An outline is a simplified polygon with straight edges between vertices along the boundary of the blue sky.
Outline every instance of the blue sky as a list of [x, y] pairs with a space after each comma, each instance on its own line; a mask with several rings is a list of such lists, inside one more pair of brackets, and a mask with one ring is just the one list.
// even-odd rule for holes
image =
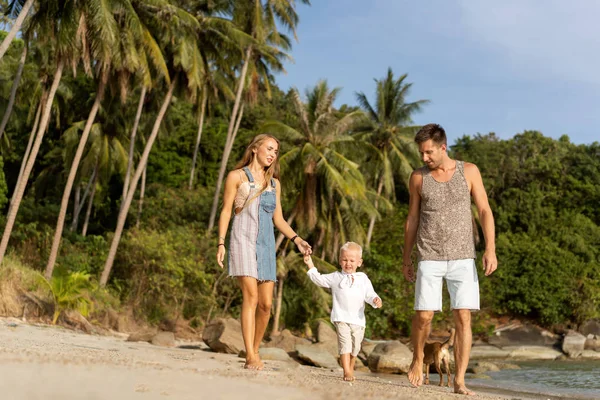
[[302, 92], [320, 79], [326, 78], [331, 86], [343, 88], [337, 104], [356, 104], [354, 93], [362, 90], [373, 100], [375, 85], [372, 79], [384, 77], [388, 66], [397, 74], [408, 73], [408, 81], [414, 83], [409, 100], [428, 99], [432, 102], [413, 119], [418, 125], [436, 121], [445, 127], [451, 144], [459, 136], [493, 132], [503, 139], [525, 130], [539, 130], [547, 136], [557, 138], [566, 133], [574, 143], [590, 143], [600, 140], [600, 24], [596, 21], [600, 12], [600, 1], [590, 0], [418, 0], [312, 0], [312, 6], [298, 5], [300, 24], [297, 31], [300, 43], [295, 43], [292, 52], [294, 62], [286, 65], [287, 74], [276, 75], [278, 85], [285, 90], [295, 86]]

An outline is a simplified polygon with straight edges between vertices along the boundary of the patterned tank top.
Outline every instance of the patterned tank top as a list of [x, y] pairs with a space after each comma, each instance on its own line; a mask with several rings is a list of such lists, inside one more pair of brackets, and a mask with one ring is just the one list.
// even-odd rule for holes
[[472, 220], [470, 191], [464, 173], [464, 162], [456, 160], [456, 169], [451, 179], [446, 182], [439, 182], [435, 180], [426, 166], [421, 168], [422, 180], [419, 227], [417, 234], [417, 244], [418, 260], [442, 261], [475, 258], [475, 251]]

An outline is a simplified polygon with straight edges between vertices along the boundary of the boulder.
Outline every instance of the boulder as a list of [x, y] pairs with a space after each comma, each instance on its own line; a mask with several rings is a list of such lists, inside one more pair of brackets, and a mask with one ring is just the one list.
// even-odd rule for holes
[[151, 344], [158, 346], [167, 347], [174, 347], [175, 345], [175, 337], [173, 332], [161, 331], [156, 334], [151, 340]]
[[337, 334], [330, 324], [320, 319], [317, 326], [317, 340], [334, 358], [339, 359], [339, 350], [338, 345]]
[[468, 367], [467, 372], [479, 375], [484, 374], [487, 372], [493, 372], [500, 371], [500, 368], [495, 364], [490, 362], [480, 361], [482, 362], [477, 362]]
[[259, 354], [262, 360], [281, 361], [293, 361], [285, 350], [278, 348], [267, 348], [261, 347], [259, 350]]
[[584, 345], [584, 350], [587, 350], [600, 351], [600, 338], [587, 338]]
[[600, 360], [600, 352], [592, 350], [585, 350], [581, 353], [580, 358], [588, 360]]
[[511, 325], [496, 329], [493, 335], [489, 338], [488, 343], [491, 345], [499, 347], [512, 346], [518, 345], [521, 346], [554, 346], [560, 344], [560, 337], [551, 332], [530, 324], [513, 324]]
[[288, 353], [292, 353], [296, 351], [296, 347], [299, 345], [310, 345], [312, 342], [306, 339], [301, 338], [294, 336], [288, 329], [284, 329], [280, 334], [275, 336], [271, 336], [271, 340], [263, 345], [267, 348], [276, 347], [282, 349]]
[[503, 359], [509, 357], [509, 351], [499, 348], [495, 346], [487, 345], [483, 345], [479, 346], [472, 346], [471, 352], [470, 359], [474, 360], [477, 359]]
[[507, 346], [502, 349], [509, 352], [509, 358], [513, 359], [522, 360], [553, 360], [558, 358], [562, 356], [563, 354], [551, 347], [545, 346]]
[[317, 344], [313, 344], [309, 345], [296, 345], [297, 356], [299, 359], [309, 364], [318, 367], [339, 369], [339, 365], [336, 359], [325, 349], [323, 345]]
[[471, 374], [473, 375], [468, 375], [467, 374], [466, 379], [484, 379], [488, 380], [492, 378], [491, 377], [487, 375], [483, 374]]
[[405, 345], [399, 341], [390, 341], [388, 342], [380, 343], [372, 351], [367, 360], [369, 369], [373, 372], [384, 373], [407, 373], [411, 364], [413, 355], [406, 345]]
[[131, 342], [150, 342], [152, 339], [156, 334], [157, 333], [155, 329], [151, 329], [153, 330], [143, 330], [130, 334], [126, 341]]
[[337, 344], [337, 334], [335, 329], [329, 323], [319, 319], [317, 326], [317, 341], [321, 343], [333, 342]]
[[202, 339], [211, 349], [213, 351], [221, 353], [238, 354], [244, 347], [240, 322], [231, 318], [218, 318], [206, 326], [202, 334]]
[[366, 338], [362, 341], [361, 346], [361, 350], [358, 356], [361, 360], [367, 361], [369, 356], [373, 351], [377, 345], [382, 342], [376, 341], [372, 341]]
[[518, 370], [522, 368], [518, 365], [510, 363], [495, 363], [496, 366], [502, 370]]
[[579, 356], [584, 350], [586, 339], [584, 335], [575, 331], [570, 331], [564, 336], [562, 347], [562, 351], [566, 354], [571, 358], [575, 358]]
[[95, 331], [93, 326], [82, 314], [77, 311], [71, 310], [65, 310], [60, 316], [61, 320], [65, 323], [88, 334], [94, 333]]
[[600, 320], [588, 320], [580, 326], [579, 332], [586, 336], [590, 334], [600, 337]]

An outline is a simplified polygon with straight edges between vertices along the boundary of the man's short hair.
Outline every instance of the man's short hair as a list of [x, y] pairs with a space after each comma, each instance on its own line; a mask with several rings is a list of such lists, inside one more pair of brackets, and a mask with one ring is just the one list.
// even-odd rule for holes
[[346, 242], [340, 249], [340, 257], [342, 253], [342, 252], [350, 250], [359, 252], [358, 253], [360, 258], [362, 258], [362, 247], [358, 244], [354, 242]]
[[441, 125], [433, 123], [429, 123], [431, 124], [424, 125], [417, 133], [414, 139], [417, 144], [425, 143], [427, 140], [431, 140], [439, 146], [443, 144], [447, 144], [447, 140], [445, 131]]

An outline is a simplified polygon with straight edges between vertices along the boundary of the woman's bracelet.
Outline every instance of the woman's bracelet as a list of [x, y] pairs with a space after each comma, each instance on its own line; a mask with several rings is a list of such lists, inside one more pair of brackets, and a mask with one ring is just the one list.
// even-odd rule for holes
[[294, 236], [290, 239], [295, 245], [295, 239], [299, 237], [300, 236], [296, 235]]
[[225, 246], [225, 244], [224, 243], [220, 243], [216, 246], [218, 247], [221, 246]]

